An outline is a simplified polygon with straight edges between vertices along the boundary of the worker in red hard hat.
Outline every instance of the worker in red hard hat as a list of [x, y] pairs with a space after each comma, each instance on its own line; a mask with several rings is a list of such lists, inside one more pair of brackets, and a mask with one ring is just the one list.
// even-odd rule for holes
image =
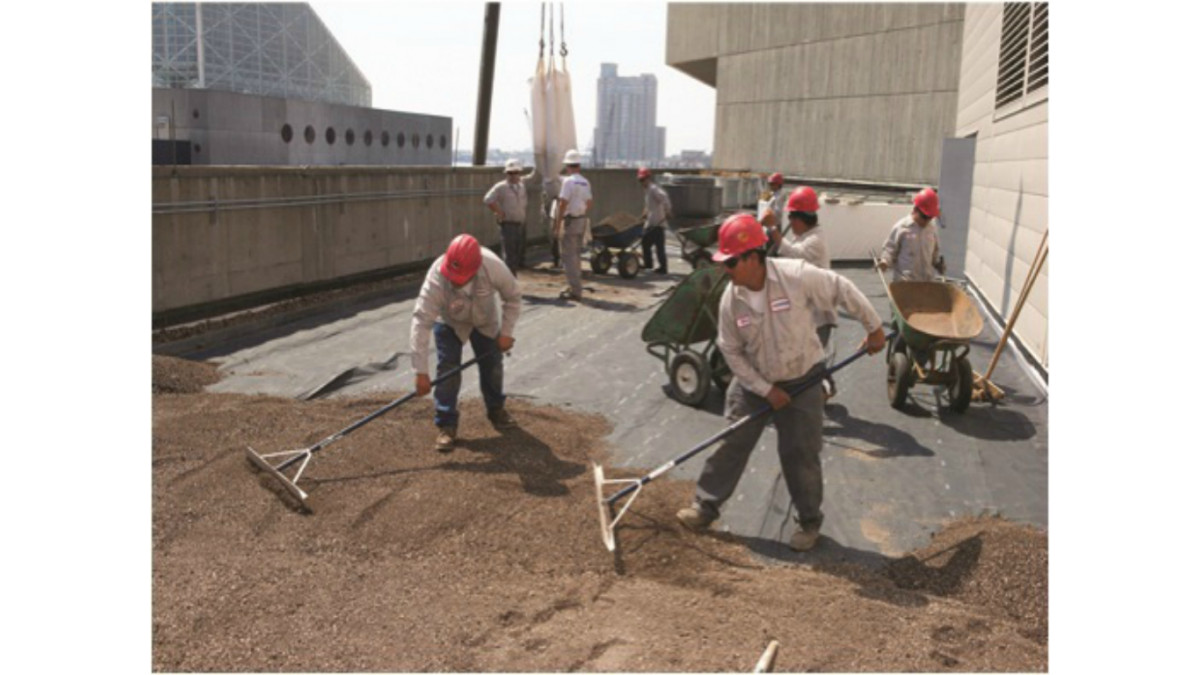
[[770, 404], [772, 414], [747, 423], [718, 444], [704, 465], [691, 506], [678, 511], [677, 518], [690, 529], [703, 530], [719, 517], [722, 504], [731, 496], [768, 421], [774, 423], [782, 473], [797, 514], [799, 527], [788, 543], [800, 552], [816, 546], [823, 517], [821, 510], [823, 487], [821, 461], [823, 410], [821, 391], [811, 387], [793, 397], [787, 392], [805, 378], [825, 371], [824, 355], [817, 333], [813, 310], [845, 310], [860, 321], [868, 334], [863, 346], [874, 355], [886, 345], [880, 319], [865, 296], [847, 278], [799, 259], [768, 258], [763, 247], [768, 241], [760, 223], [750, 214], [738, 214], [724, 221], [718, 233], [719, 249], [712, 260], [723, 263], [731, 280], [720, 299], [717, 345], [735, 377], [726, 391], [725, 416], [731, 423]]
[[[779, 227], [771, 228], [769, 232], [772, 243], [780, 256], [802, 259], [823, 269], [831, 269], [831, 260], [817, 213], [820, 207], [818, 195], [812, 187], [802, 185], [791, 192], [786, 203], [788, 237]], [[832, 365], [836, 356], [836, 348], [831, 339], [838, 322], [837, 312], [829, 310], [815, 311], [817, 330], [826, 358], [826, 365]], [[822, 384], [826, 400], [836, 395], [836, 386], [832, 377], [827, 375]]]
[[[521, 296], [516, 278], [501, 259], [470, 235], [462, 234], [452, 240], [446, 251], [429, 269], [415, 304], [411, 326], [410, 343], [417, 395], [424, 396], [432, 390], [429, 372], [429, 335], [434, 335], [438, 359], [437, 370], [439, 376], [461, 365], [463, 345], [469, 341], [478, 361], [480, 385], [489, 420], [498, 431], [516, 425], [506, 410], [503, 386], [503, 354], [514, 346], [513, 332], [521, 309]], [[457, 405], [462, 375], [456, 375], [442, 382], [433, 390], [435, 401], [434, 421], [438, 431], [436, 450], [449, 453], [455, 446], [459, 416]], [[503, 307], [497, 311], [497, 295]]]
[[644, 267], [648, 270], [653, 268], [652, 248], [657, 257], [658, 265], [653, 272], [666, 275], [668, 271], [665, 244], [665, 230], [672, 215], [672, 207], [669, 197], [665, 191], [653, 181], [651, 170], [643, 167], [638, 169], [637, 178], [645, 192], [645, 202], [642, 217], [646, 221], [642, 241]]
[[769, 189], [764, 191], [760, 196], [758, 208], [758, 218], [765, 227], [779, 226], [784, 218], [786, 202], [788, 195], [787, 191], [783, 189], [785, 179], [781, 173], [775, 172], [768, 177], [767, 182]]
[[938, 274], [945, 274], [945, 264], [939, 248], [937, 228], [931, 226], [933, 219], [941, 216], [938, 194], [931, 188], [925, 188], [915, 195], [913, 201], [914, 206], [910, 214], [896, 223], [883, 245], [883, 252], [877, 266], [882, 270], [893, 269], [893, 281], [934, 281]]

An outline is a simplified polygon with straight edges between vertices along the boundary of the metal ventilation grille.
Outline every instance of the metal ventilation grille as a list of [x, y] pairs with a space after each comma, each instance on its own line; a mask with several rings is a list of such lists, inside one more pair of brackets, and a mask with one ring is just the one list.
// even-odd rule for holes
[[1048, 85], [1049, 79], [1049, 7], [1048, 3], [1033, 4], [1033, 14], [1030, 38], [1029, 74], [1027, 91], [1032, 91]]
[[1027, 3], [1004, 3], [1000, 55], [996, 97], [996, 108], [1000, 108], [1007, 104], [1020, 99], [1024, 94], [1031, 5]]

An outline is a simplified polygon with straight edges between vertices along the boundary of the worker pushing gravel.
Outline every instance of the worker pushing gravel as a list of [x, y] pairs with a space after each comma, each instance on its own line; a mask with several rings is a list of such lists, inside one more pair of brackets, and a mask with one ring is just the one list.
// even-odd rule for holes
[[[725, 415], [732, 422], [768, 404], [778, 437], [777, 449], [785, 482], [797, 513], [799, 528], [789, 542], [794, 551], [810, 550], [817, 543], [822, 520], [823, 479], [820, 460], [823, 418], [822, 396], [816, 388], [809, 388], [793, 398], [787, 392], [800, 381], [819, 376], [825, 369], [824, 354], [816, 329], [814, 311], [843, 309], [860, 321], [868, 333], [863, 346], [872, 355], [887, 346], [881, 320], [860, 290], [842, 276], [799, 259], [768, 258], [764, 246], [768, 240], [759, 221], [747, 213], [727, 218], [719, 231], [719, 250], [713, 261], [723, 262], [731, 281], [720, 300], [718, 345], [735, 378], [726, 392]], [[768, 419], [760, 415], [721, 441], [703, 468], [692, 505], [677, 512], [678, 519], [690, 529], [705, 529], [718, 518], [721, 505], [732, 495]]]
[[[514, 343], [513, 332], [521, 309], [521, 296], [517, 280], [504, 262], [470, 235], [462, 234], [452, 240], [446, 252], [433, 263], [426, 276], [413, 311], [410, 341], [417, 394], [422, 397], [433, 390], [435, 401], [436, 449], [441, 452], [452, 452], [457, 438], [460, 375], [448, 378], [433, 389], [429, 375], [429, 335], [434, 335], [438, 359], [437, 370], [439, 376], [460, 366], [463, 346], [469, 339], [479, 365], [480, 386], [489, 419], [497, 430], [514, 427], [516, 423], [506, 410], [503, 386], [503, 354], [512, 349]], [[502, 310], [497, 312], [497, 295], [502, 300]]]

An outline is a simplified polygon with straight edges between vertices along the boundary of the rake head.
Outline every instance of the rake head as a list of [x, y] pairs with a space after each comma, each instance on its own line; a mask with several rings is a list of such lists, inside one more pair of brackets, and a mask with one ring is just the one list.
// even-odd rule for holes
[[[593, 475], [603, 540], [606, 548], [615, 555], [617, 551], [617, 542], [615, 534], [615, 528], [619, 521], [625, 514], [641, 490], [644, 482], [640, 479], [610, 479], [605, 477], [603, 467], [597, 464], [593, 464]], [[627, 487], [608, 497], [605, 496], [605, 485], [623, 485]], [[618, 512], [616, 509], [617, 499], [628, 494], [628, 499]]]
[[[266, 476], [272, 479], [290, 495], [295, 498], [302, 509], [308, 512], [307, 495], [296, 483], [312, 455], [312, 451], [308, 448], [261, 455], [248, 445], [246, 449], [246, 457], [254, 466], [264, 472]], [[289, 478], [283, 471], [296, 462], [300, 462], [300, 466], [293, 477]], [[277, 465], [270, 463], [272, 457], [284, 457], [283, 461]]]

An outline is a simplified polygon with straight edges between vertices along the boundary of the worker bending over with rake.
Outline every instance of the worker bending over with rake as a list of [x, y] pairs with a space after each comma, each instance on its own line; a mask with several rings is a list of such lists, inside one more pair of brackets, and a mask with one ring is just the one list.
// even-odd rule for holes
[[[831, 269], [831, 260], [817, 214], [820, 207], [818, 196], [813, 188], [802, 185], [791, 192], [786, 203], [788, 228], [793, 236], [789, 239], [779, 226], [769, 228], [772, 245], [780, 256], [801, 259], [823, 269]], [[815, 320], [820, 341], [826, 357], [826, 366], [832, 365], [836, 357], [836, 350], [832, 343], [832, 334], [838, 323], [837, 312], [830, 310], [816, 310]], [[826, 375], [822, 381], [825, 401], [836, 395], [836, 387], [831, 375]]]
[[[434, 335], [438, 357], [437, 370], [439, 376], [459, 367], [463, 346], [469, 339], [479, 364], [480, 386], [489, 419], [497, 430], [514, 427], [515, 422], [504, 408], [505, 396], [503, 390], [503, 353], [509, 351], [514, 343], [513, 333], [520, 311], [521, 296], [516, 278], [502, 260], [491, 251], [480, 247], [478, 240], [464, 233], [453, 240], [445, 253], [434, 262], [427, 274], [414, 308], [410, 339], [417, 394], [423, 396], [431, 391], [431, 380], [428, 371], [430, 332]], [[438, 384], [434, 391], [435, 405], [434, 421], [439, 431], [435, 448], [441, 452], [452, 452], [456, 440], [459, 415], [457, 405], [462, 375], [456, 375]], [[498, 294], [502, 301], [502, 311], [497, 317], [496, 298]]]
[[886, 345], [880, 319], [865, 296], [846, 278], [799, 259], [768, 258], [764, 246], [768, 240], [759, 222], [748, 213], [729, 217], [719, 229], [719, 249], [712, 260], [723, 263], [731, 280], [720, 300], [718, 346], [735, 376], [726, 393], [725, 416], [731, 423], [769, 405], [773, 411], [770, 416], [759, 416], [722, 440], [704, 465], [692, 505], [677, 512], [677, 518], [690, 529], [705, 529], [718, 518], [721, 505], [731, 496], [769, 418], [776, 426], [781, 469], [797, 515], [799, 529], [790, 540], [791, 549], [804, 552], [817, 544], [822, 521], [823, 478], [819, 455], [822, 448], [823, 407], [821, 394], [812, 386], [793, 398], [787, 393], [806, 377], [815, 377], [825, 370], [824, 356], [815, 326], [814, 311], [842, 308], [861, 322], [868, 333], [864, 346], [873, 355]]
[[932, 220], [940, 215], [938, 195], [932, 188], [924, 188], [913, 199], [914, 207], [910, 215], [903, 218], [895, 224], [883, 246], [883, 252], [877, 267], [883, 271], [893, 267], [893, 281], [935, 281], [937, 274], [945, 274], [944, 258], [940, 254], [937, 229], [931, 226]]

